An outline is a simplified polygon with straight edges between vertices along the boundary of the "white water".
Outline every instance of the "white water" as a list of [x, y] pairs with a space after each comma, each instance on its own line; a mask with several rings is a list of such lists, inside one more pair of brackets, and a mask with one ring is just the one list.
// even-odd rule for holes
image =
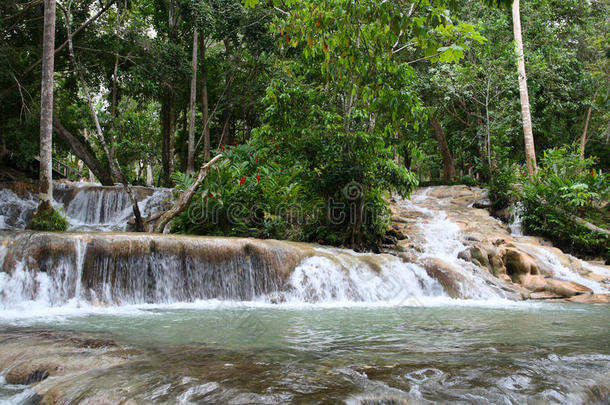
[[[418, 226], [423, 242], [420, 257], [440, 259], [456, 268], [464, 277], [460, 295], [471, 301], [451, 300], [438, 281], [430, 277], [424, 268], [391, 255], [360, 254], [350, 250], [320, 247], [314, 253], [297, 264], [286, 282], [282, 283], [274, 278], [274, 271], [267, 263], [254, 262], [248, 257], [235, 257], [216, 263], [174, 256], [170, 253], [148, 253], [143, 256], [131, 253], [125, 257], [100, 257], [86, 261], [90, 245], [85, 236], [75, 234], [73, 252], [49, 259], [48, 263], [32, 263], [26, 248], [8, 270], [4, 263], [8, 249], [0, 243], [0, 318], [15, 319], [82, 313], [115, 311], [120, 307], [126, 310], [179, 306], [193, 306], [197, 308], [215, 308], [235, 299], [247, 306], [276, 305], [290, 307], [379, 306], [462, 305], [488, 305], [512, 306], [501, 289], [486, 282], [484, 270], [457, 257], [466, 247], [460, 240], [460, 228], [441, 210], [428, 208], [420, 204], [430, 198], [427, 190], [415, 195], [412, 201], [402, 202], [403, 206], [428, 218]], [[602, 286], [567, 269], [550, 253], [541, 249], [538, 259], [543, 260], [555, 271], [557, 278], [575, 281], [597, 292], [607, 292]], [[86, 220], [103, 222], [114, 215], [103, 211], [98, 202], [105, 197], [91, 199], [95, 213]], [[155, 193], [142, 203], [155, 206], [163, 193]], [[82, 212], [88, 204], [78, 202], [73, 212]], [[112, 195], [109, 199], [123, 205], [122, 199]], [[84, 272], [86, 264], [95, 267]]]
[[[449, 219], [444, 211], [418, 205], [431, 198], [428, 194], [433, 188], [428, 188], [416, 194], [411, 200], [402, 202], [402, 207], [419, 213], [428, 218], [427, 222], [421, 222], [418, 227], [424, 241], [420, 258], [432, 258], [439, 259], [454, 266], [467, 281], [461, 285], [461, 292], [463, 296], [473, 299], [502, 299], [506, 297], [503, 291], [488, 284], [481, 276], [481, 271], [477, 266], [458, 258], [458, 254], [467, 248], [460, 240], [460, 227]], [[443, 206], [444, 201], [436, 200], [437, 205]]]
[[[332, 256], [313, 256], [302, 261], [295, 269], [292, 274], [289, 285], [289, 291], [286, 297], [288, 302], [343, 303], [349, 302], [386, 303], [402, 304], [411, 299], [427, 297], [447, 297], [438, 281], [430, 278], [423, 268], [414, 264], [406, 263], [396, 257], [389, 255], [379, 255], [375, 256], [358, 254], [352, 251], [336, 249], [318, 249], [323, 253]], [[364, 260], [368, 259], [375, 259], [378, 270], [374, 269]]]
[[513, 214], [512, 221], [509, 226], [510, 231], [512, 236], [523, 237], [524, 235], [522, 227], [522, 219], [521, 215], [522, 215], [523, 206], [521, 202], [517, 202], [513, 208]]
[[[528, 250], [534, 257], [542, 263], [544, 267], [551, 270], [554, 278], [561, 280], [570, 281], [580, 284], [589, 288], [595, 293], [602, 294], [610, 293], [610, 291], [601, 284], [595, 281], [582, 276], [576, 272], [564, 266], [557, 257], [550, 252], [539, 246], [532, 246], [532, 249]], [[583, 261], [581, 261], [583, 267], [594, 267]], [[602, 269], [596, 270], [598, 271], [592, 270], [592, 271], [597, 272]]]
[[[127, 193], [120, 187], [102, 187], [94, 183], [72, 183], [68, 185], [58, 183], [55, 189], [53, 205], [66, 214], [70, 231], [109, 232], [114, 231], [125, 232], [128, 228], [129, 221], [133, 218], [132, 207]], [[0, 229], [19, 230], [25, 229], [28, 222], [37, 207], [37, 195], [29, 193], [26, 199], [22, 199], [10, 189], [0, 189]], [[172, 190], [159, 188], [140, 200], [138, 205], [144, 218], [153, 217], [167, 208], [168, 202], [172, 197]]]

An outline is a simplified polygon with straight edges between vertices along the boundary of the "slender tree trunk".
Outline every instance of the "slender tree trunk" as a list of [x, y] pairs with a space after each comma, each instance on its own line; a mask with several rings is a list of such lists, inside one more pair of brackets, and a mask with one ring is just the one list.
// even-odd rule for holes
[[41, 103], [40, 134], [40, 166], [39, 189], [39, 203], [38, 210], [41, 211], [52, 209], [53, 186], [52, 181], [52, 140], [53, 118], [53, 85], [54, 63], [55, 28], [56, 14], [56, 4], [55, 0], [45, 0], [44, 5], [44, 20], [43, 43], [42, 66]]
[[201, 41], [201, 61], [202, 69], [201, 67], [202, 75], [202, 113], [204, 125], [203, 133], [204, 139], [204, 160], [207, 162], [210, 158], [210, 129], [209, 122], [210, 118], [209, 113], [208, 97], [207, 86], [207, 76], [206, 59], [205, 61], [206, 53], [206, 46], [205, 39]]
[[219, 145], [220, 146], [228, 144], [231, 141], [229, 140], [230, 126], [231, 113], [228, 109], [224, 111], [223, 112], [223, 126], [222, 130], [221, 139]]
[[514, 0], [512, 7], [512, 12], [514, 33], [514, 37], [516, 45], [516, 52], [518, 67], [519, 84], [524, 137], [526, 162], [529, 174], [532, 175], [537, 172], [537, 166], [533, 133], [527, 83], [521, 27], [520, 10], [520, 5], [519, 0]]
[[587, 141], [588, 130], [592, 113], [593, 108], [593, 104], [597, 95], [597, 90], [593, 97], [591, 104], [588, 108], [586, 116], [585, 123], [581, 137], [580, 142], [580, 159], [583, 160], [585, 159], [585, 152]]
[[74, 155], [84, 162], [102, 184], [106, 186], [112, 186], [114, 183], [111, 172], [98, 160], [94, 153], [90, 150], [89, 146], [84, 143], [65, 128], [56, 116], [54, 118], [53, 127], [56, 133], [62, 141], [64, 143], [68, 146]]
[[165, 186], [171, 186], [171, 177], [174, 171], [174, 140], [176, 120], [175, 111], [175, 97], [173, 93], [173, 89], [168, 88], [162, 102], [161, 112], [162, 130], [162, 184]]
[[[168, 83], [162, 102], [161, 112], [162, 132], [162, 184], [168, 187], [172, 185], [172, 175], [174, 171], [174, 149], [175, 139], [176, 117], [175, 105], [176, 103], [174, 90]], [[168, 0], [168, 26], [169, 30], [168, 37], [169, 41], [173, 43], [177, 42], [177, 28], [181, 19], [177, 0]]]
[[434, 135], [439, 145], [440, 150], [442, 155], [444, 170], [444, 178], [446, 182], [454, 181], [456, 174], [455, 165], [455, 161], [452, 155], [450, 150], [442, 127], [439, 120], [435, 117], [429, 119], [429, 123], [433, 129]]
[[192, 76], [190, 94], [190, 109], [189, 128], [187, 160], [187, 173], [190, 174], [194, 173], [195, 161], [195, 119], [196, 97], [197, 73], [197, 68], [198, 32], [196, 26], [193, 31], [192, 67]]

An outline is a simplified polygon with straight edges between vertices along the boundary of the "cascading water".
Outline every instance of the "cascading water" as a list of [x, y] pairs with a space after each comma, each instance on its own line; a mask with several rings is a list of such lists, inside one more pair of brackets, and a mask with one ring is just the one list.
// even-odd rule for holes
[[[409, 211], [417, 212], [426, 218], [426, 222], [420, 221], [417, 227], [423, 242], [419, 248], [419, 259], [431, 259], [440, 260], [451, 265], [465, 278], [460, 287], [461, 296], [473, 299], [502, 299], [507, 297], [502, 290], [487, 283], [478, 267], [459, 258], [459, 253], [465, 250], [466, 246], [460, 240], [460, 227], [449, 219], [444, 211], [440, 209], [431, 209], [421, 204], [435, 198], [427, 195], [434, 188], [428, 188], [418, 193], [410, 200], [403, 200], [400, 206]], [[441, 207], [447, 202], [436, 199], [435, 204]]]
[[[54, 206], [64, 212], [68, 220], [70, 231], [105, 232], [117, 231], [122, 232], [128, 230], [130, 221], [133, 217], [132, 207], [128, 196], [122, 186], [103, 187], [93, 183], [57, 183], [54, 190]], [[27, 191], [23, 199], [9, 188], [0, 189], [0, 229], [20, 230], [24, 229], [31, 218], [37, 206], [37, 194]], [[141, 213], [144, 218], [151, 218], [166, 210], [173, 197], [171, 189], [134, 187]]]
[[423, 268], [390, 255], [359, 254], [348, 250], [274, 241], [259, 241], [244, 239], [179, 237], [107, 234], [89, 235], [71, 234], [61, 235], [26, 233], [5, 239], [0, 251], [0, 308], [17, 309], [88, 305], [164, 304], [215, 299], [282, 303], [381, 302], [398, 304], [424, 297], [446, 297], [441, 285], [429, 276]]

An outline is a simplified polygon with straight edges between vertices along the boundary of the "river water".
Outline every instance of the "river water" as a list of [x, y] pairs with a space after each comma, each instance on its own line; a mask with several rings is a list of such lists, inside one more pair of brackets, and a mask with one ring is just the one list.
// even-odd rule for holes
[[[276, 241], [99, 233], [36, 234], [16, 231], [0, 232], [0, 361], [6, 346], [16, 339], [29, 346], [32, 336], [67, 336], [69, 351], [60, 353], [68, 363], [79, 357], [92, 363], [78, 373], [62, 377], [51, 376], [40, 384], [57, 384], [62, 403], [265, 404], [525, 404], [610, 404], [610, 309], [609, 305], [515, 301], [457, 256], [466, 246], [460, 241], [461, 229], [442, 211], [422, 206], [429, 198], [424, 190], [404, 207], [433, 219], [419, 225], [422, 243], [418, 253], [425, 258], [440, 258], [454, 265], [463, 277], [460, 299], [454, 299], [419, 264], [407, 262], [393, 255], [362, 254], [343, 249]], [[109, 230], [128, 217], [128, 206], [117, 190], [103, 191], [87, 186], [66, 197], [64, 205], [77, 229]], [[69, 344], [71, 333], [105, 341], [134, 352], [112, 367], [98, 366], [90, 355]], [[0, 405], [38, 403], [37, 386], [10, 385], [6, 382], [10, 367], [0, 370]], [[606, 284], [591, 281], [570, 270], [545, 250], [531, 248], [559, 279], [589, 283], [593, 292], [607, 292]], [[22, 207], [28, 204], [7, 198], [4, 207]], [[148, 198], [161, 201], [164, 195], [156, 190]], [[115, 201], [118, 208], [107, 211], [108, 201]], [[41, 362], [47, 354], [41, 349]]]
[[[142, 350], [144, 354], [137, 360], [102, 372], [90, 371], [75, 380], [70, 389], [76, 399], [93, 389], [112, 390], [137, 403], [231, 403], [235, 404], [318, 403], [376, 404], [397, 403], [478, 403], [483, 404], [562, 403], [607, 403], [610, 387], [609, 307], [600, 305], [557, 304], [461, 301], [438, 298], [398, 306], [368, 305], [267, 305], [256, 303], [206, 301], [189, 304], [149, 305], [82, 310], [77, 314], [66, 311], [43, 317], [4, 319], [3, 324], [34, 328], [85, 331], [93, 336], [102, 336]], [[0, 401], [15, 403], [28, 395], [23, 387], [5, 386], [0, 389]]]

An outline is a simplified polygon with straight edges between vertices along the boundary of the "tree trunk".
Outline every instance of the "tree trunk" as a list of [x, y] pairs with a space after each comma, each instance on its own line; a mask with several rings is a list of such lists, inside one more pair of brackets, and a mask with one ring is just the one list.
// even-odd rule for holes
[[114, 185], [112, 175], [108, 168], [100, 162], [90, 148], [78, 138], [69, 132], [62, 124], [56, 116], [53, 122], [53, 127], [56, 133], [62, 141], [64, 143], [69, 147], [73, 154], [82, 160], [104, 186], [110, 186]]
[[514, 0], [512, 7], [512, 12], [514, 33], [514, 37], [516, 45], [516, 53], [518, 65], [518, 69], [520, 96], [522, 111], [522, 116], [524, 136], [526, 162], [529, 174], [532, 175], [537, 172], [537, 166], [533, 133], [528, 92], [527, 79], [525, 65], [521, 28], [520, 9], [520, 5], [519, 0]]
[[208, 99], [207, 84], [207, 71], [205, 58], [206, 56], [206, 43], [202, 39], [200, 47], [201, 45], [202, 83], [202, 113], [204, 125], [203, 131], [204, 143], [204, 161], [208, 161], [210, 158], [210, 129], [209, 122], [210, 118], [209, 113]]
[[195, 26], [193, 34], [192, 64], [192, 76], [190, 94], [190, 106], [189, 129], [187, 159], [187, 168], [186, 172], [190, 174], [194, 173], [195, 161], [195, 118], [196, 96], [197, 72], [197, 67], [198, 33]]
[[162, 184], [165, 186], [171, 186], [171, 179], [174, 169], [174, 138], [176, 121], [175, 112], [175, 97], [172, 89], [168, 88], [162, 103], [161, 111], [162, 131]]
[[41, 103], [40, 134], [40, 165], [39, 188], [39, 203], [38, 210], [41, 211], [51, 209], [53, 191], [52, 176], [52, 139], [53, 117], [53, 85], [54, 63], [55, 28], [56, 12], [56, 4], [55, 0], [45, 0], [44, 5], [44, 20], [43, 43], [42, 66]]
[[230, 141], [229, 142], [230, 124], [231, 113], [228, 109], [224, 111], [223, 112], [223, 126], [222, 130], [221, 139], [219, 143], [219, 147], [225, 145], [227, 145]]
[[186, 209], [187, 209], [190, 204], [197, 189], [204, 180], [209, 170], [216, 162], [222, 158], [222, 155], [218, 155], [209, 162], [203, 165], [200, 170], [196, 180], [184, 191], [172, 208], [159, 217], [154, 226], [153, 231], [155, 233], [162, 233], [169, 222]]
[[580, 159], [583, 160], [585, 159], [585, 152], [587, 141], [588, 141], [587, 136], [589, 126], [593, 108], [593, 104], [597, 95], [597, 90], [593, 97], [591, 104], [588, 108], [586, 116], [584, 128], [581, 136], [580, 145]]
[[452, 155], [450, 150], [442, 127], [438, 119], [434, 117], [429, 119], [429, 123], [433, 129], [434, 135], [439, 145], [443, 160], [444, 172], [444, 178], [446, 182], [450, 182], [454, 180], [456, 175], [455, 165], [455, 161]]

